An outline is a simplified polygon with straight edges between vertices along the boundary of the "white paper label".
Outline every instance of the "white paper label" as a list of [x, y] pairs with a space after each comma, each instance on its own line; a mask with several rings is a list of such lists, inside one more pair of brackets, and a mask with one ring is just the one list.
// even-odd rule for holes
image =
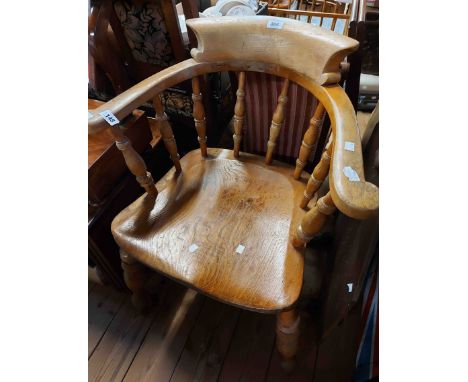
[[284, 21], [278, 20], [270, 20], [267, 24], [267, 28], [270, 29], [282, 29], [283, 27]]
[[88, 111], [88, 120], [92, 118], [93, 116], [93, 114], [92, 113]]
[[360, 181], [360, 179], [357, 173], [352, 167], [348, 166], [345, 166], [343, 170], [344, 174], [351, 182]]
[[353, 289], [353, 283], [349, 283], [347, 284], [348, 290], [348, 292], [351, 293]]
[[237, 248], [236, 249], [236, 253], [241, 254], [244, 252], [245, 246], [244, 246], [240, 244], [239, 244]]
[[191, 244], [188, 249], [190, 253], [191, 253], [195, 252], [198, 248], [199, 247], [195, 244]]
[[353, 142], [347, 141], [345, 141], [345, 145], [344, 146], [345, 150], [354, 152], [354, 150], [355, 146]]
[[112, 126], [119, 123], [119, 121], [115, 115], [109, 110], [105, 110], [105, 111], [98, 113]]

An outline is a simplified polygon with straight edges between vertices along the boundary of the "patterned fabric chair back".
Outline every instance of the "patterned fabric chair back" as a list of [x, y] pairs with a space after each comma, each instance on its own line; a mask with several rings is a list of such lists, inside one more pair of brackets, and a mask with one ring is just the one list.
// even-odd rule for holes
[[174, 53], [171, 44], [171, 38], [167, 29], [165, 18], [159, 1], [151, 1], [140, 4], [127, 0], [116, 0], [113, 5], [115, 12], [123, 30], [126, 41], [130, 48], [133, 57], [136, 61], [165, 67], [173, 65], [176, 61]]

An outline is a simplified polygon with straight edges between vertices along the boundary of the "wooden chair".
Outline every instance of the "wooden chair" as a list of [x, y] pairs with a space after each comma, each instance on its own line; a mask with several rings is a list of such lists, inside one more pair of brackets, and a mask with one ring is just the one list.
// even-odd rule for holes
[[174, 0], [165, 1], [151, 0], [100, 0], [94, 2], [89, 18], [88, 29], [88, 48], [95, 61], [111, 82], [116, 94], [118, 94], [127, 89], [132, 85], [163, 69], [188, 58], [188, 49], [184, 44], [179, 24]]
[[[302, 288], [305, 244], [319, 232], [327, 217], [337, 208], [345, 214], [356, 219], [366, 219], [378, 213], [378, 187], [365, 181], [359, 132], [354, 111], [348, 98], [338, 83], [340, 79], [339, 65], [345, 56], [358, 47], [354, 40], [306, 23], [266, 16], [240, 18], [228, 17], [187, 20], [187, 25], [195, 32], [199, 47], [191, 50], [192, 57], [150, 77], [98, 108], [88, 122], [89, 134], [110, 128], [128, 166], [146, 192], [113, 220], [112, 233], [121, 250], [121, 259], [127, 285], [133, 293], [132, 299], [135, 305], [144, 309], [149, 299], [144, 287], [145, 267], [153, 269], [206, 295], [232, 305], [259, 312], [277, 314], [277, 345], [286, 366], [290, 366], [296, 352], [299, 332], [299, 315], [295, 305]], [[245, 71], [264, 72], [282, 77], [298, 84], [314, 94], [330, 116], [332, 127], [332, 139], [323, 154], [322, 159], [311, 175], [304, 172], [300, 165], [296, 167], [240, 151], [243, 129], [245, 106]], [[208, 148], [206, 144], [204, 112], [200, 94], [199, 75], [219, 71], [240, 71], [234, 120], [234, 150]], [[121, 120], [149, 99], [153, 99], [163, 139], [175, 166], [156, 183], [118, 124], [109, 125], [99, 112]], [[176, 144], [158, 95], [166, 88], [192, 78], [194, 106], [193, 114], [201, 148], [179, 158]], [[312, 125], [304, 137], [299, 158], [307, 157], [314, 134]], [[315, 192], [328, 173], [330, 190], [319, 199]], [[272, 122], [269, 145], [274, 146], [279, 126]], [[305, 207], [310, 199], [312, 208]], [[274, 119], [283, 112], [280, 108]]]
[[[337, 12], [337, 4], [336, 3], [333, 12], [319, 11], [315, 11], [308, 9], [303, 9], [299, 8], [295, 10], [275, 8], [269, 8], [269, 15], [294, 19], [300, 21], [310, 23], [314, 25], [317, 25], [344, 35], [348, 34], [350, 15], [346, 13]], [[348, 11], [343, 8], [343, 12]]]

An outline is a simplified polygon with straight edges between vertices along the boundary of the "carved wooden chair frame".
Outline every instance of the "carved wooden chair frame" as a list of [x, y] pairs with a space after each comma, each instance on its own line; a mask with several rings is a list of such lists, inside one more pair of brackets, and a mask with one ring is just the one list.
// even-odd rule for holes
[[[202, 159], [210, 155], [205, 136], [206, 126], [205, 115], [201, 97], [199, 76], [218, 71], [240, 71], [234, 120], [234, 157], [239, 159], [245, 110], [244, 101], [245, 71], [254, 71], [268, 73], [295, 82], [309, 91], [319, 100], [318, 113], [326, 111], [330, 118], [332, 130], [331, 136], [319, 162], [309, 178], [300, 207], [305, 208], [328, 174], [330, 190], [304, 215], [291, 240], [294, 247], [302, 249], [309, 240], [320, 231], [327, 217], [337, 208], [346, 215], [358, 219], [366, 219], [378, 213], [378, 187], [365, 181], [360, 136], [355, 112], [348, 97], [338, 84], [340, 80], [340, 64], [347, 55], [357, 49], [358, 43], [352, 39], [318, 27], [292, 20], [267, 16], [239, 18], [232, 17], [189, 19], [186, 24], [194, 31], [199, 45], [191, 51], [192, 58], [185, 60], [150, 77], [129, 89], [95, 110], [88, 122], [88, 132], [92, 134], [110, 127], [115, 138], [117, 146], [122, 152], [130, 170], [147, 193], [147, 197], [157, 197], [158, 190], [142, 159], [135, 151], [118, 124], [110, 126], [99, 112], [110, 112], [121, 121], [142, 104], [152, 99], [157, 114], [157, 118], [163, 139], [173, 161], [176, 171], [182, 171], [176, 144], [159, 95], [164, 90], [186, 80], [192, 79], [194, 107], [193, 113]], [[286, 360], [291, 360], [296, 352], [299, 316], [293, 305], [278, 311], [277, 339], [279, 350]], [[127, 284], [132, 291], [135, 304], [143, 304], [143, 282], [138, 278], [137, 262], [130, 254], [122, 253], [122, 260]], [[293, 177], [298, 180], [302, 173], [318, 134], [316, 122], [313, 117], [309, 128], [305, 133]], [[283, 103], [280, 96], [278, 107], [273, 117], [266, 159], [267, 164], [272, 163], [275, 142], [281, 125]]]

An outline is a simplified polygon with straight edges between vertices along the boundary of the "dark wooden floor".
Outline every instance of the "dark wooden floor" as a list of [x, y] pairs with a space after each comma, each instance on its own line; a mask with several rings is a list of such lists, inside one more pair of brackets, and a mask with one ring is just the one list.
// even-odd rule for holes
[[317, 349], [315, 345], [314, 326], [309, 316], [302, 314], [302, 329], [296, 370], [290, 375], [285, 374], [279, 365], [279, 355], [275, 347], [275, 316], [244, 311], [212, 300], [165, 279], [160, 285], [155, 296], [154, 310], [147, 316], [140, 316], [132, 306], [129, 297], [97, 284], [89, 283], [88, 333], [89, 381], [255, 381], [313, 381]]

